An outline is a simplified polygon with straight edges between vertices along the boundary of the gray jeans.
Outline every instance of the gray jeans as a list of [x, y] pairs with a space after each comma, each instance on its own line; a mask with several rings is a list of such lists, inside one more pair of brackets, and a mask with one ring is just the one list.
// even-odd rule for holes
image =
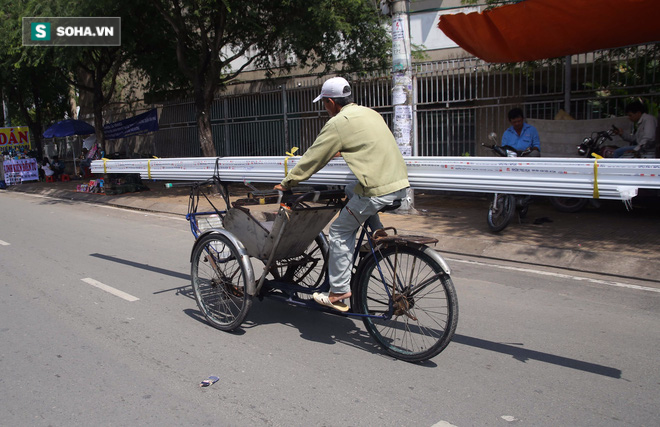
[[[374, 229], [383, 228], [377, 213], [381, 208], [392, 204], [397, 200], [405, 198], [407, 189], [402, 189], [386, 195], [375, 197], [363, 197], [354, 193], [353, 189], [357, 183], [347, 185], [345, 190], [350, 199], [347, 205], [341, 212], [330, 228], [329, 237], [329, 252], [328, 269], [330, 288], [330, 292], [341, 294], [349, 292], [352, 269], [352, 263], [356, 240], [356, 233], [362, 223], [368, 220], [368, 225]], [[348, 213], [347, 207], [353, 214]]]

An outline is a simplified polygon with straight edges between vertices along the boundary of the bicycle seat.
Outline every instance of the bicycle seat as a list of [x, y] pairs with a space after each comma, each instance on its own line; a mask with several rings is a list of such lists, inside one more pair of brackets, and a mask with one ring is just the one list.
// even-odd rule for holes
[[395, 210], [401, 207], [402, 203], [403, 202], [399, 199], [400, 200], [395, 200], [391, 205], [387, 205], [380, 209], [379, 212], [385, 212]]

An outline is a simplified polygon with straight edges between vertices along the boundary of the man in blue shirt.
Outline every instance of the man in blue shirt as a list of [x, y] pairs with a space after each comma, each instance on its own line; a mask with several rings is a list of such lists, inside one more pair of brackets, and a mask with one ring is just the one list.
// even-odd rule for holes
[[522, 152], [528, 149], [532, 150], [526, 156], [536, 157], [540, 157], [540, 139], [536, 128], [524, 122], [524, 118], [523, 111], [519, 108], [514, 108], [508, 112], [508, 118], [511, 126], [503, 133], [501, 145], [503, 146], [507, 145], [518, 151]]

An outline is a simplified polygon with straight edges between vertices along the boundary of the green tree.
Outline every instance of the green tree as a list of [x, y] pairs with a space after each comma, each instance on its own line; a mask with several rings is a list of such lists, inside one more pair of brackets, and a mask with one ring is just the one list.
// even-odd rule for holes
[[[3, 33], [8, 39], [3, 38], [7, 48], [5, 56], [6, 63], [13, 63], [14, 71], [5, 81], [5, 90], [14, 101], [12, 105], [33, 104], [33, 118], [37, 127], [33, 133], [36, 137], [41, 137], [43, 125], [64, 117], [62, 108], [55, 112], [60, 116], [51, 117], [43, 114], [41, 98], [48, 95], [47, 102], [66, 103], [69, 99], [72, 86], [83, 92], [91, 93], [94, 115], [94, 123], [98, 140], [104, 149], [103, 122], [103, 109], [112, 97], [116, 87], [116, 78], [130, 51], [124, 47], [64, 47], [48, 46], [26, 47], [21, 45], [21, 16], [122, 16], [126, 14], [129, 20], [139, 18], [131, 13], [141, 10], [133, 3], [120, 6], [109, 0], [98, 0], [91, 2], [80, 0], [55, 0], [47, 2], [36, 0], [30, 0], [16, 4], [10, 0], [0, 0], [4, 3], [3, 8], [12, 17], [4, 22]], [[130, 47], [131, 32], [128, 37], [122, 35], [124, 40], [128, 38]], [[37, 146], [39, 155], [42, 147]]]
[[130, 64], [145, 46], [143, 40], [152, 30], [144, 23], [152, 21], [154, 16], [159, 17], [158, 13], [149, 3], [133, 2], [117, 2], [113, 0], [96, 0], [92, 2], [84, 0], [55, 0], [59, 5], [59, 16], [78, 16], [82, 17], [105, 16], [120, 17], [122, 22], [121, 46], [105, 47], [52, 47], [57, 53], [58, 60], [56, 62], [59, 67], [62, 78], [78, 89], [82, 96], [91, 96], [97, 142], [103, 151], [105, 149], [104, 112], [109, 104], [118, 97], [118, 78], [121, 73], [127, 73], [130, 69]]
[[42, 135], [46, 125], [63, 117], [69, 109], [68, 96], [70, 88], [59, 75], [57, 68], [53, 66], [54, 59], [51, 52], [44, 52], [36, 48], [21, 47], [21, 16], [25, 16], [23, 6], [10, 0], [0, 0], [0, 86], [8, 107], [8, 116], [4, 120], [9, 120], [14, 124], [26, 125], [30, 128], [38, 158], [40, 159], [43, 151]]
[[171, 27], [170, 31], [175, 47], [177, 65], [190, 84], [194, 98], [201, 149], [205, 156], [215, 156], [216, 152], [211, 132], [210, 109], [217, 90], [222, 88], [247, 68], [253, 66], [264, 70], [269, 76], [290, 71], [294, 67], [302, 67], [321, 73], [336, 70], [340, 72], [386, 68], [390, 44], [387, 31], [373, 0], [318, 0], [314, 2], [301, 0], [151, 0]]
[[658, 70], [660, 66], [660, 44], [654, 43], [652, 44], [605, 50], [593, 53], [594, 70], [600, 70], [590, 75], [591, 81], [583, 84], [585, 88], [594, 92], [597, 99], [590, 102], [592, 110], [605, 118], [615, 114], [622, 115], [626, 104], [634, 100], [639, 100], [644, 103], [652, 115], [658, 116], [658, 94], [660, 90], [660, 84], [658, 76]]

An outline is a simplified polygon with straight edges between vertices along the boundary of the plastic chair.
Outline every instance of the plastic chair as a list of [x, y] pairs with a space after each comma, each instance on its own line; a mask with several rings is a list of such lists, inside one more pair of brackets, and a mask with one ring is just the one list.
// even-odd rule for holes
[[63, 182], [67, 182], [71, 180], [69, 175], [67, 174], [62, 174], [60, 180]]
[[49, 176], [46, 176], [45, 178], [45, 182], [50, 183], [56, 182], [55, 181], [55, 179], [53, 175]]

